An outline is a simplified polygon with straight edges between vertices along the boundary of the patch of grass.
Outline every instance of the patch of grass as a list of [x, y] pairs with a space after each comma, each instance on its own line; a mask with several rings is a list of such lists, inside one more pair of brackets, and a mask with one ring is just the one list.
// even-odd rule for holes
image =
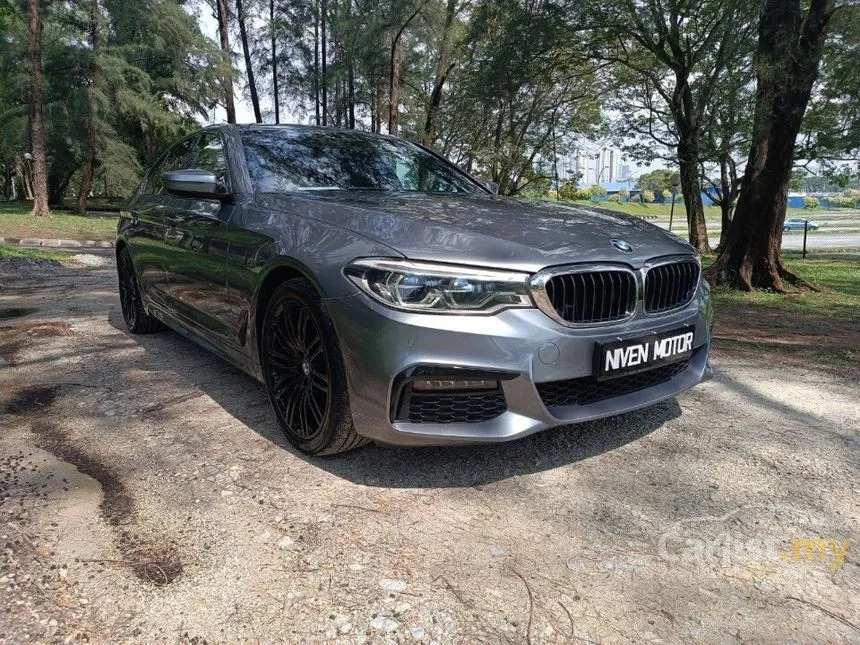
[[[640, 216], [655, 216], [661, 220], [669, 220], [671, 209], [671, 203], [647, 203], [629, 202], [621, 203], [605, 201], [595, 202], [589, 200], [572, 202], [576, 205], [597, 207], [612, 210], [631, 215]], [[674, 222], [682, 227], [686, 227], [686, 212], [683, 202], [676, 202], [674, 213]], [[718, 206], [704, 206], [705, 219], [710, 222], [721, 222], [721, 212]], [[790, 208], [787, 211], [787, 217], [807, 217], [814, 221], [813, 210]], [[819, 218], [824, 215], [836, 211], [818, 210]]]
[[111, 241], [115, 239], [117, 220], [115, 216], [103, 214], [76, 215], [60, 211], [53, 211], [50, 217], [36, 219], [30, 215], [29, 206], [20, 204], [0, 204], [0, 237], [13, 239], [32, 238], [66, 239], [73, 240], [104, 240]]
[[[626, 214], [643, 217], [650, 216], [655, 216], [661, 219], [668, 219], [671, 211], [671, 203], [645, 203], [629, 202], [621, 203], [605, 201], [598, 202], [588, 201], [577, 201], [576, 205], [597, 207], [612, 210]], [[685, 222], [685, 211], [683, 203], [675, 202], [674, 217], [675, 222], [681, 223]], [[704, 208], [706, 219], [720, 221], [721, 213], [718, 207], [709, 206]]]
[[[748, 306], [753, 305], [766, 308], [782, 310], [788, 315], [814, 314], [819, 316], [825, 315], [856, 320], [860, 320], [860, 260], [822, 259], [792, 260], [788, 259], [786, 263], [791, 270], [817, 287], [820, 291], [794, 293], [785, 295], [766, 291], [757, 291], [749, 293], [725, 288], [714, 289], [715, 304], [720, 305]], [[713, 259], [703, 260], [703, 264], [709, 264]]]
[[72, 257], [73, 253], [53, 251], [39, 248], [27, 248], [4, 245], [0, 245], [0, 260], [11, 258], [41, 259], [52, 261], [62, 261]]
[[[713, 290], [715, 314], [714, 345], [715, 349], [752, 355], [769, 355], [775, 359], [799, 365], [817, 364], [826, 368], [835, 368], [853, 375], [860, 373], [860, 259], [785, 259], [791, 270], [817, 287], [820, 291], [783, 294], [768, 291], [744, 292], [720, 287]], [[711, 256], [702, 263], [707, 265], [715, 259]]]

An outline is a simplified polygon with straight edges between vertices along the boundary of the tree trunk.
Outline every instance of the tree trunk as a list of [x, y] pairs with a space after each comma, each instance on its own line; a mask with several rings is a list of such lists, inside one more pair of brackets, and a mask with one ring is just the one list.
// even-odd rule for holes
[[399, 105], [400, 75], [400, 66], [398, 40], [392, 39], [390, 51], [389, 97], [388, 134], [393, 135], [397, 134], [398, 127]]
[[31, 138], [33, 178], [33, 203], [32, 216], [43, 217], [49, 215], [47, 180], [47, 166], [44, 141], [43, 97], [41, 28], [40, 19], [40, 0], [28, 0], [28, 52], [31, 69], [30, 87], [31, 101]]
[[13, 176], [11, 166], [5, 163], [4, 168], [4, 201], [10, 201], [10, 191], [14, 192]]
[[349, 56], [348, 69], [348, 118], [349, 122], [348, 127], [351, 129], [355, 129], [355, 83], [354, 56], [351, 49]]
[[786, 283], [796, 286], [810, 286], [787, 269], [779, 256], [796, 138], [816, 79], [834, 0], [812, 0], [806, 18], [801, 17], [801, 0], [767, 0], [761, 17], [757, 58], [757, 90], [752, 142], [740, 194], [725, 249], [705, 274], [711, 284], [725, 284], [745, 290], [765, 288], [785, 293]]
[[225, 100], [225, 107], [227, 115], [227, 123], [236, 124], [236, 114], [232, 78], [232, 57], [229, 44], [228, 17], [226, 0], [216, 0], [217, 4], [217, 17], [219, 29], [220, 45], [222, 51], [226, 59], [227, 67], [223, 81]]
[[48, 205], [63, 206], [63, 198], [68, 188], [72, 176], [78, 168], [52, 168], [47, 175], [47, 183]]
[[716, 251], [718, 255], [724, 250], [728, 239], [728, 232], [731, 225], [732, 215], [733, 209], [737, 198], [738, 186], [734, 162], [726, 151], [720, 161], [720, 182], [721, 198], [719, 204], [721, 211], [721, 229], [720, 240]]
[[156, 132], [150, 121], [147, 118], [142, 125], [143, 135], [147, 158], [147, 165], [151, 165], [155, 161], [158, 154], [158, 140]]
[[259, 101], [251, 57], [247, 34], [244, 8], [242, 0], [236, 0], [236, 7], [242, 45], [250, 94], [256, 123], [262, 123], [262, 119]]
[[454, 19], [456, 14], [457, 0], [448, 0], [442, 34], [440, 38], [439, 50], [433, 87], [428, 106], [422, 137], [422, 143], [426, 146], [431, 146], [435, 140], [435, 117], [441, 102], [442, 90], [447, 77], [454, 65], [450, 62], [451, 52], [451, 43]]
[[370, 95], [370, 106], [371, 128], [371, 132], [376, 133], [377, 131], [377, 113], [376, 90], [375, 86], [373, 85], [371, 80]]
[[[97, 161], [96, 102], [90, 97], [87, 119], [87, 156], [82, 167], [81, 183], [79, 188], [75, 210], [78, 214], [85, 214], [87, 210], [87, 202], [93, 183]], [[100, 83], [100, 73], [98, 57], [99, 49], [99, 27], [100, 17], [98, 0], [91, 0], [90, 15], [90, 41], [92, 53], [92, 85], [95, 89]]]
[[691, 131], [685, 131], [679, 127], [679, 142], [678, 149], [679, 173], [688, 225], [688, 242], [701, 253], [709, 254], [711, 250], [709, 244], [701, 194], [701, 181], [699, 171], [699, 155], [698, 142], [695, 134]]
[[315, 125], [320, 126], [320, 85], [319, 81], [320, 77], [319, 42], [319, 18], [320, 16], [319, 7], [320, 9], [319, 0], [315, 0], [314, 9], [314, 64], [313, 85], [315, 113]]
[[406, 20], [394, 35], [391, 42], [390, 55], [389, 98], [389, 119], [388, 126], [389, 134], [393, 135], [397, 135], [398, 125], [400, 90], [400, 73], [399, 42], [406, 29], [412, 21], [418, 14], [423, 6], [423, 2]]
[[717, 254], [721, 253], [724, 248], [728, 238], [728, 231], [731, 221], [731, 213], [733, 205], [733, 200], [730, 194], [731, 188], [728, 177], [727, 159], [723, 156], [720, 160], [720, 186], [721, 198], [719, 204], [721, 212], [721, 226], [720, 239], [717, 248]]
[[[339, 128], [342, 124], [342, 117], [344, 113], [342, 86], [341, 82], [336, 75], [334, 86], [334, 99], [335, 121], [335, 126]], [[335, 40], [333, 49], [334, 51], [334, 59], [335, 69], [339, 71], [342, 57], [342, 47], [339, 40]]]
[[275, 28], [275, 0], [270, 0], [269, 6], [270, 20], [271, 50], [272, 78], [274, 107], [274, 113], [275, 125], [280, 123], [279, 89], [277, 65], [276, 35]]
[[95, 169], [94, 159], [90, 158], [84, 162], [82, 169], [82, 174], [75, 212], [79, 214], [86, 214], [87, 210], [87, 199], [92, 188]]
[[322, 125], [326, 126], [329, 125], [328, 120], [327, 87], [327, 50], [326, 39], [328, 11], [328, 7], [327, 0], [321, 0], [321, 83], [322, 87], [321, 92], [321, 115]]

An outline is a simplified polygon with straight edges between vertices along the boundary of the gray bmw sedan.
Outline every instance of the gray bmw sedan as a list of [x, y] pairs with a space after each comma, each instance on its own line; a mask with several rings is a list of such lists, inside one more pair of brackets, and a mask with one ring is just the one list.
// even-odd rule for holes
[[159, 156], [120, 217], [116, 248], [123, 318], [133, 333], [149, 333], [168, 326], [262, 381], [281, 427], [292, 444], [311, 454], [331, 454], [355, 448], [371, 440], [387, 444], [420, 445], [507, 441], [545, 429], [635, 410], [674, 396], [698, 383], [707, 367], [712, 308], [696, 252], [683, 241], [640, 219], [601, 211], [503, 198], [431, 151], [395, 137], [309, 126], [212, 126], [183, 139]]

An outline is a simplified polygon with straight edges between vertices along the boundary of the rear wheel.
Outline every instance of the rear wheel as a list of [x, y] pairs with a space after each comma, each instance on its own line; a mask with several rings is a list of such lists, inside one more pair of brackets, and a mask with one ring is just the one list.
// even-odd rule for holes
[[294, 279], [286, 282], [275, 292], [268, 304], [261, 335], [261, 360], [269, 398], [282, 429], [290, 442], [304, 452], [316, 455], [335, 454], [365, 445], [369, 441], [355, 433], [352, 422], [344, 367], [334, 326], [317, 293], [306, 280]]
[[139, 334], [152, 333], [164, 329], [163, 324], [155, 318], [147, 314], [142, 303], [138, 280], [135, 273], [130, 254], [127, 248], [122, 248], [118, 254], [117, 265], [119, 284], [119, 292], [123, 316], [128, 328], [132, 333]]

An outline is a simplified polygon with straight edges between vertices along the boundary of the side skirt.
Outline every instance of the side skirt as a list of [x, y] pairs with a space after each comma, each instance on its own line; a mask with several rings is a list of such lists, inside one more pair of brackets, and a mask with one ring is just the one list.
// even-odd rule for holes
[[238, 352], [225, 348], [196, 329], [183, 320], [171, 314], [162, 306], [151, 301], [147, 303], [146, 309], [148, 314], [153, 316], [184, 337], [207, 350], [211, 353], [254, 378], [259, 381], [256, 365], [247, 357]]

